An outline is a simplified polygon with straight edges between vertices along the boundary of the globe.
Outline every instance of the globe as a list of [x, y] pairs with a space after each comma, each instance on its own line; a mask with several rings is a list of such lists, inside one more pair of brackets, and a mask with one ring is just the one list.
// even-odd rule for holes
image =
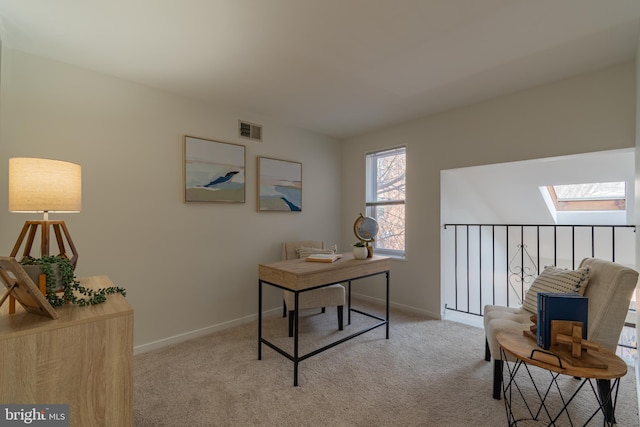
[[374, 218], [370, 217], [365, 217], [361, 213], [354, 223], [354, 233], [359, 240], [366, 242], [370, 242], [374, 241], [376, 236], [378, 232], [379, 227], [377, 222]]

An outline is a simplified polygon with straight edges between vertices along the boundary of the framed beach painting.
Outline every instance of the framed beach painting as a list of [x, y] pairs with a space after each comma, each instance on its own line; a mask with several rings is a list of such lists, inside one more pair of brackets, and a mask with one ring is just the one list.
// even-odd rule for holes
[[236, 144], [226, 143], [188, 136], [184, 136], [184, 202], [222, 202], [245, 203], [245, 146]]
[[300, 212], [302, 209], [302, 164], [298, 162], [287, 161], [263, 157], [258, 157], [258, 211], [279, 211]]

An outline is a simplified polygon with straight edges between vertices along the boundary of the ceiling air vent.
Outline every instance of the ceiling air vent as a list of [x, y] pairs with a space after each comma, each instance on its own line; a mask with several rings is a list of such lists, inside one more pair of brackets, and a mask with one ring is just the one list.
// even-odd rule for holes
[[262, 141], [262, 126], [243, 121], [239, 121], [239, 133], [240, 137], [247, 138], [256, 141]]

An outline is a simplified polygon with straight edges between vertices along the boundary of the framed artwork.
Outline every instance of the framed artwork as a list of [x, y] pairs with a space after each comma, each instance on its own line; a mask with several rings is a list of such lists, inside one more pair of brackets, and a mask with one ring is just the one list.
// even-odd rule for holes
[[192, 137], [184, 136], [184, 202], [222, 202], [245, 203], [245, 146]]
[[300, 212], [302, 209], [302, 164], [298, 162], [294, 162], [263, 157], [258, 157], [258, 211], [279, 211]]

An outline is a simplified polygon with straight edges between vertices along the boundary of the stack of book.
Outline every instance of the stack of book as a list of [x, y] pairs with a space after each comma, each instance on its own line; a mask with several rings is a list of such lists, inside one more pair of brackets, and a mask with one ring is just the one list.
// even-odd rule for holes
[[540, 292], [538, 296], [537, 331], [537, 344], [545, 350], [549, 350], [552, 341], [551, 332], [551, 322], [554, 320], [563, 320], [581, 322], [583, 325], [582, 331], [583, 339], [587, 339], [588, 311], [588, 298], [578, 294], [562, 293], [548, 293]]
[[329, 263], [334, 262], [342, 257], [342, 255], [340, 254], [310, 254], [305, 260], [309, 262], [322, 262]]

